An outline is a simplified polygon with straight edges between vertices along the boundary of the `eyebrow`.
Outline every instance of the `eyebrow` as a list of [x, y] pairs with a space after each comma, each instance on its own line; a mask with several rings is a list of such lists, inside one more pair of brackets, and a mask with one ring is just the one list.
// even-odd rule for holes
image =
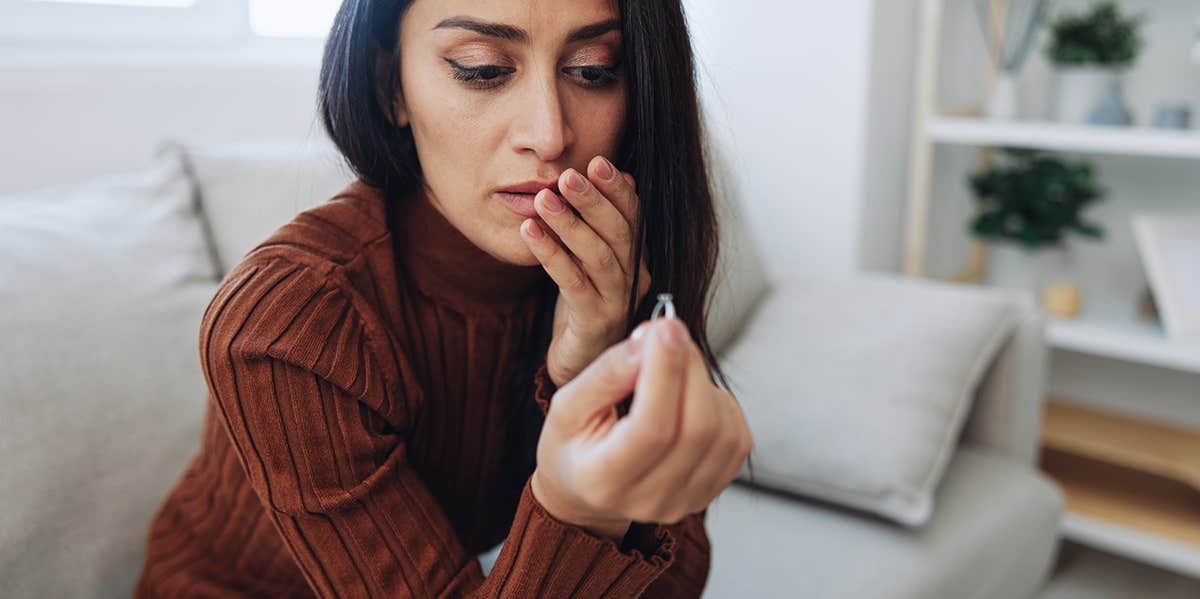
[[[505, 40], [528, 44], [530, 36], [522, 29], [502, 23], [483, 22], [464, 16], [455, 16], [444, 19], [432, 29], [447, 28], [458, 28], [476, 32], [480, 34]], [[580, 27], [572, 31], [566, 38], [566, 43], [569, 44], [598, 37], [612, 30], [620, 31], [620, 22], [617, 18]]]

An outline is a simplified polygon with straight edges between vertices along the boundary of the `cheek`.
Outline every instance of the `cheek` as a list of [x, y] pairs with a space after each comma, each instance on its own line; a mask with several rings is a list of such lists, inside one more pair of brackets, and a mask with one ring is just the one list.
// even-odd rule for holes
[[626, 108], [624, 96], [615, 94], [611, 97], [598, 98], [587, 103], [581, 114], [576, 131], [578, 135], [578, 142], [588, 150], [588, 155], [603, 154], [609, 156], [614, 155], [626, 126]]
[[473, 93], [444, 73], [433, 62], [417, 61], [413, 58], [414, 64], [407, 63], [404, 78], [405, 97], [413, 127], [414, 135], [430, 149], [438, 148], [440, 154], [445, 150], [468, 147], [479, 135], [487, 115], [486, 106], [482, 104], [483, 96]]
[[627, 126], [627, 85], [623, 77], [619, 84], [602, 92], [579, 89], [574, 90], [571, 97], [573, 118], [572, 123], [579, 149], [590, 157], [599, 154], [613, 156]]

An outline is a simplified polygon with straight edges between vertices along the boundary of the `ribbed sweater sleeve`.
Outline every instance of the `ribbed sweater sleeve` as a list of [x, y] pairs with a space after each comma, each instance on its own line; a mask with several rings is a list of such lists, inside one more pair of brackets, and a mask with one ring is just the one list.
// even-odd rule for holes
[[536, 501], [526, 480], [511, 528], [489, 576], [484, 576], [478, 559], [466, 553], [442, 507], [406, 458], [406, 439], [419, 395], [402, 388], [395, 354], [374, 321], [364, 317], [350, 290], [333, 276], [339, 266], [303, 263], [286, 256], [262, 256], [243, 262], [229, 274], [202, 318], [199, 348], [203, 372], [248, 480], [313, 591], [320, 597], [500, 597], [543, 598], [637, 597], [673, 564], [676, 540], [665, 530], [655, 529], [627, 548], [554, 518]]

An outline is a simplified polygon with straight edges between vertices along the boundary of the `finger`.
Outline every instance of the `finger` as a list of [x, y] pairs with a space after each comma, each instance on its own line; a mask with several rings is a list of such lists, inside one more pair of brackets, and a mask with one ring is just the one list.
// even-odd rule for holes
[[556, 241], [546, 231], [535, 219], [527, 219], [520, 227], [521, 234], [530, 250], [543, 266], [544, 269], [559, 288], [560, 292], [571, 305], [581, 309], [594, 303], [599, 298], [599, 292], [594, 288], [590, 279], [573, 257]]
[[534, 204], [539, 214], [548, 225], [553, 228], [568, 250], [583, 264], [586, 275], [590, 278], [597, 293], [609, 300], [620, 300], [619, 290], [624, 288], [625, 275], [620, 266], [619, 259], [612, 248], [592, 227], [573, 211], [568, 208], [562, 198], [549, 189], [544, 189], [534, 196]]
[[[632, 176], [618, 170], [604, 156], [596, 156], [591, 161], [586, 169], [590, 180], [615, 206], [633, 229], [638, 221], [639, 203], [632, 180]], [[601, 173], [603, 164], [612, 167], [614, 176], [610, 178], [603, 177]]]
[[672, 503], [656, 506], [646, 502], [656, 512], [645, 515], [653, 521], [672, 523], [708, 504], [707, 490], [712, 487], [712, 480], [727, 465], [727, 448], [717, 446], [716, 442], [733, 434], [722, 432], [726, 425], [722, 420], [725, 416], [723, 407], [710, 380], [703, 358], [689, 337], [688, 341], [686, 382], [681, 407], [681, 427], [678, 439], [670, 451], [639, 483], [639, 488], [656, 500], [663, 500], [663, 490], [675, 491], [666, 498]]
[[626, 397], [635, 387], [641, 365], [641, 343], [625, 340], [608, 348], [577, 376], [557, 391], [547, 415], [548, 419], [555, 408], [559, 410], [555, 418], [567, 418], [577, 426], [584, 424], [599, 412], [610, 409]]
[[[680, 424], [682, 394], [684, 389], [687, 360], [684, 340], [686, 331], [678, 318], [670, 317], [656, 320], [647, 325], [643, 337], [642, 362], [629, 414], [617, 423], [614, 434], [609, 437], [614, 446], [609, 449], [615, 463], [621, 464], [626, 485], [638, 479], [667, 453], [675, 442]], [[677, 334], [680, 341], [672, 341]]]
[[631, 278], [633, 273], [632, 254], [632, 243], [633, 233], [631, 224], [617, 208], [613, 201], [585, 177], [574, 169], [568, 169], [560, 175], [559, 189], [563, 190], [563, 195], [597, 234], [608, 244], [618, 260], [622, 273], [626, 279]]

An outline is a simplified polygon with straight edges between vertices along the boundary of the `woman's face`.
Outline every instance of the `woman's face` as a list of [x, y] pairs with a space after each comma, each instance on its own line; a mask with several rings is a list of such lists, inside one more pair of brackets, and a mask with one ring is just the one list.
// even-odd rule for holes
[[[622, 41], [617, 0], [415, 0], [400, 22], [400, 92], [394, 100], [397, 123], [410, 124], [432, 204], [474, 244], [502, 261], [533, 266], [539, 263], [520, 237], [519, 226], [527, 217], [509, 208], [496, 192], [501, 188], [530, 181], [554, 182], [569, 166], [584, 174], [591, 159], [600, 154], [612, 160], [625, 125], [626, 83], [622, 68], [609, 72], [620, 63]], [[589, 27], [608, 22], [610, 27]]]

